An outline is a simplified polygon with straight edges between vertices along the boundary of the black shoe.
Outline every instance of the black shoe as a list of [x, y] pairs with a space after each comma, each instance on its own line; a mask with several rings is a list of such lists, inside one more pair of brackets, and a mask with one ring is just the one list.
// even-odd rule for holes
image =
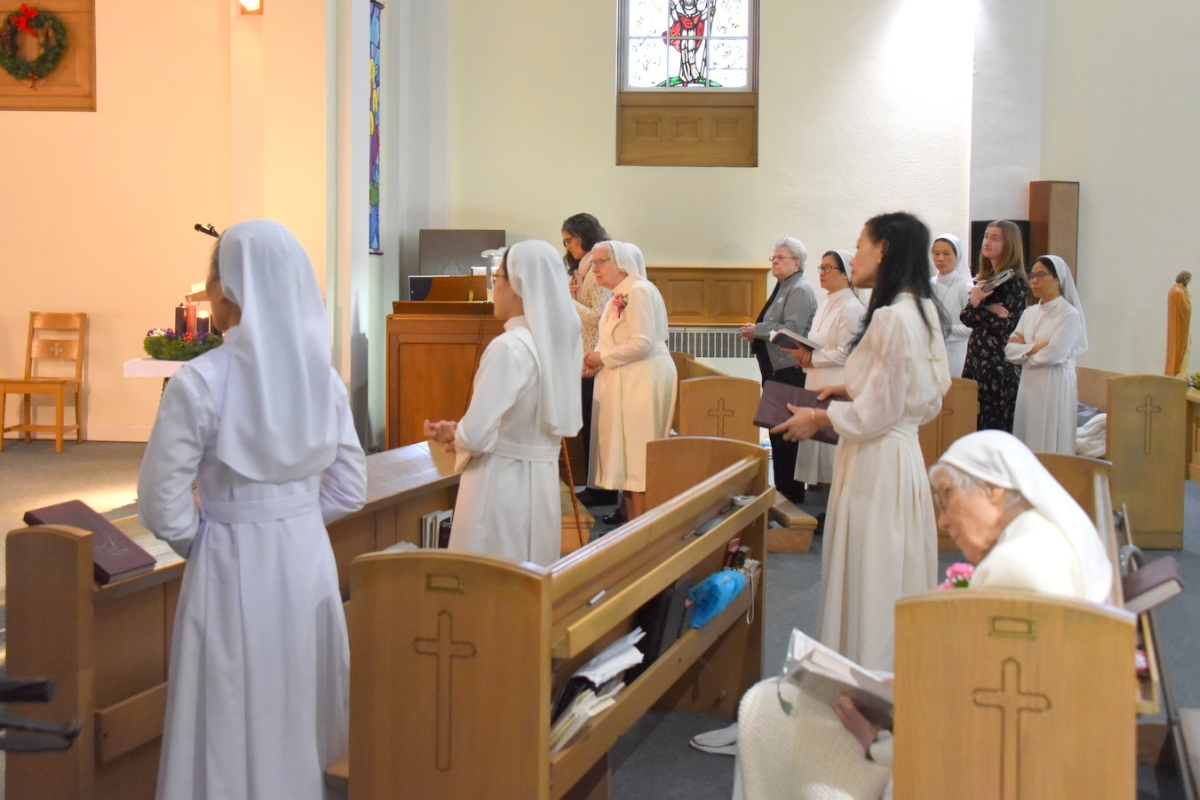
[[618, 508], [612, 512], [602, 517], [602, 522], [607, 525], [616, 526], [624, 524], [627, 520], [626, 515], [623, 509]]
[[814, 530], [814, 535], [823, 535], [826, 518], [826, 512], [821, 512], [816, 516], [817, 524]]
[[588, 487], [576, 494], [577, 501], [586, 506], [596, 506], [613, 505], [618, 502], [618, 492], [615, 490], [607, 490]]

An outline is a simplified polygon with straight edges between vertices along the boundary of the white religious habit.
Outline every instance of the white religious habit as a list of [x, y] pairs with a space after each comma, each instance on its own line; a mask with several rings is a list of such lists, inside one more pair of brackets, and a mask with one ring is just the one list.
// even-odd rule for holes
[[932, 498], [918, 439], [918, 426], [936, 417], [951, 380], [934, 300], [917, 301], [911, 293], [902, 291], [891, 305], [877, 309], [865, 334], [846, 362], [844, 376], [851, 402], [831, 402], [827, 414], [840, 437], [827, 513], [823, 551], [820, 612], [820, 641], [869, 669], [892, 669], [894, 643], [893, 602], [902, 597], [931, 590], [937, 584], [937, 538]]
[[[849, 356], [851, 342], [860, 329], [866, 309], [850, 287], [829, 294], [817, 309], [808, 337], [823, 347], [812, 352], [812, 366], [804, 369], [806, 374], [805, 389], [817, 391], [826, 386], [843, 384], [844, 364]], [[794, 479], [805, 484], [831, 484], [837, 445], [809, 440], [799, 442]], [[846, 251], [836, 251], [850, 276], [850, 254]]]
[[[1057, 256], [1047, 256], [1055, 265], [1062, 287], [1062, 295], [1048, 302], [1044, 300], [1024, 311], [1015, 332], [1023, 336], [1025, 344], [1007, 343], [1005, 350], [1007, 360], [1022, 367], [1015, 410], [1013, 433], [1035, 452], [1075, 454], [1078, 413], [1078, 399], [1076, 377], [1076, 358], [1087, 349], [1085, 321], [1071, 274], [1065, 262]], [[1042, 350], [1030, 355], [1031, 348], [1039, 342], [1049, 342]]]
[[[231, 226], [218, 243], [222, 292], [242, 308], [242, 322], [226, 332], [225, 344], [183, 366], [166, 387], [139, 474], [139, 511], [143, 524], [187, 558], [174, 624], [157, 797], [161, 800], [317, 800], [324, 796], [324, 771], [348, 751], [348, 641], [334, 557], [324, 524], [362, 507], [366, 494], [365, 459], [352, 421], [344, 385], [332, 368], [324, 305], [311, 264], [296, 238], [276, 222], [252, 221]], [[199, 508], [193, 501], [193, 479], [199, 494]]]
[[583, 357], [580, 323], [557, 252], [545, 241], [525, 241], [510, 247], [505, 258], [506, 277], [516, 294], [522, 298], [525, 314], [505, 321], [505, 332], [488, 344], [475, 376], [471, 405], [458, 424], [454, 443], [461, 475], [449, 548], [486, 553], [547, 566], [560, 558], [561, 533], [558, 464], [561, 436], [574, 436], [582, 425], [579, 372]]
[[665, 305], [656, 287], [640, 273], [634, 254], [623, 242], [610, 242], [615, 260], [626, 276], [615, 289], [601, 319], [598, 351], [604, 366], [596, 373], [594, 401], [589, 484], [600, 488], [644, 492], [646, 483], [646, 446], [649, 441], [668, 437], [676, 392], [676, 369], [667, 348], [668, 325]]
[[972, 282], [967, 260], [968, 255], [958, 237], [951, 234], [942, 234], [933, 241], [944, 240], [950, 243], [956, 252], [958, 258], [955, 270], [946, 275], [936, 274], [932, 280], [935, 297], [950, 319], [950, 329], [945, 341], [949, 366], [952, 377], [962, 377], [971, 328], [963, 324], [959, 318], [962, 311], [969, 301]]

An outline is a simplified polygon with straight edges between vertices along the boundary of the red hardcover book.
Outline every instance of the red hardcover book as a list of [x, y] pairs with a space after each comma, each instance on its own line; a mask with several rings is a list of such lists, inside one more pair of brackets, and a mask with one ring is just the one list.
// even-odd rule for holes
[[75, 527], [92, 532], [93, 538], [94, 580], [103, 585], [154, 569], [156, 559], [103, 517], [81, 501], [72, 500], [63, 503], [28, 511], [24, 515], [24, 522], [29, 525], [55, 525]]
[[[775, 381], [767, 380], [764, 385], [759, 406], [754, 417], [754, 426], [772, 428], [790, 419], [793, 413], [787, 409], [787, 405], [820, 409], [826, 409], [832, 401], [828, 399], [819, 401], [817, 392]], [[812, 440], [836, 445], [840, 437], [832, 427], [827, 427], [820, 430], [813, 436]]]

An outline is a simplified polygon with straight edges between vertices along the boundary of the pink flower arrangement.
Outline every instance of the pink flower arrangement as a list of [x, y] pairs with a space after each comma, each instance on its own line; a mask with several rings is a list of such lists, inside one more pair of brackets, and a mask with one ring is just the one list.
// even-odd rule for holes
[[628, 294], [619, 294], [614, 296], [614, 305], [618, 318], [623, 315], [623, 311], [628, 307]]
[[969, 587], [971, 578], [973, 577], [974, 566], [968, 563], [955, 563], [948, 568], [946, 572], [946, 578], [938, 587], [939, 590], [944, 590]]

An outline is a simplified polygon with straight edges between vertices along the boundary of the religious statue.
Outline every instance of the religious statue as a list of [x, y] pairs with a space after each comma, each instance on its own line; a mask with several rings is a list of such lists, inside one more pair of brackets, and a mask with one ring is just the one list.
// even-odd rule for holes
[[669, 45], [681, 53], [681, 60], [678, 77], [668, 81], [672, 85], [706, 84], [707, 60], [705, 51], [706, 43], [705, 34], [711, 24], [716, 11], [716, 0], [670, 0], [668, 13], [670, 29], [663, 34]]
[[1191, 278], [1190, 272], [1182, 271], [1177, 275], [1175, 283], [1168, 292], [1167, 329], [1167, 351], [1165, 371], [1166, 375], [1187, 379], [1190, 350], [1190, 331], [1191, 301], [1187, 288]]

